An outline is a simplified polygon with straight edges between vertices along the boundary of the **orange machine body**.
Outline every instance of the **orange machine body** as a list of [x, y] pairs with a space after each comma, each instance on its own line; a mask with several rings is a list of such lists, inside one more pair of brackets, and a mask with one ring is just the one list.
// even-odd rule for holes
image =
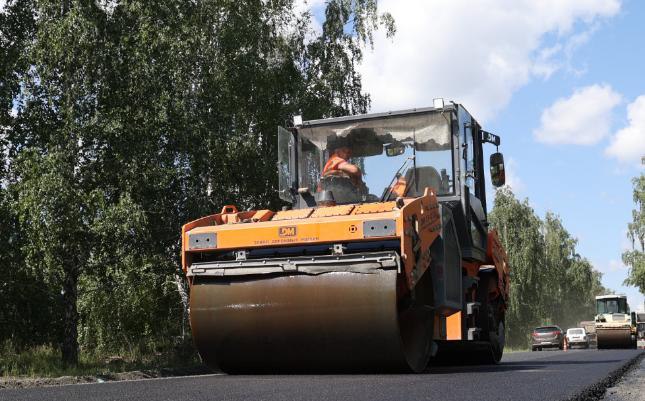
[[[431, 265], [431, 246], [441, 233], [441, 220], [437, 197], [431, 189], [427, 189], [423, 196], [395, 201], [299, 209], [274, 212], [269, 210], [240, 211], [234, 206], [225, 206], [220, 213], [204, 217], [186, 224], [182, 228], [182, 264], [184, 271], [195, 261], [208, 254], [220, 252], [248, 251], [254, 249], [317, 245], [341, 245], [350, 243], [374, 241], [396, 241], [400, 242], [401, 270], [405, 277], [399, 294], [404, 294], [412, 290]], [[462, 262], [463, 275], [476, 278], [482, 265], [492, 266], [503, 279], [498, 281], [498, 287], [489, 289], [491, 299], [499, 296], [506, 301], [508, 294], [508, 268], [506, 255], [497, 238], [495, 231], [489, 233], [487, 263]], [[435, 316], [435, 338], [445, 340], [459, 340], [463, 338], [464, 322], [461, 309], [443, 310]], [[193, 236], [214, 239], [215, 243], [199, 245], [191, 242]], [[378, 230], [388, 232], [381, 236]], [[390, 221], [395, 227], [387, 227]]]

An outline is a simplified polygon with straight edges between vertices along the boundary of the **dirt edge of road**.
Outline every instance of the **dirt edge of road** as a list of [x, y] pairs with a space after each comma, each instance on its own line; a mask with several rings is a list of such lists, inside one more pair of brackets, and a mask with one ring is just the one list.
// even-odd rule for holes
[[114, 373], [112, 372], [94, 375], [70, 376], [55, 377], [51, 378], [45, 377], [0, 377], [0, 389], [12, 389], [55, 386], [74, 384], [95, 383], [113, 381], [136, 380], [169, 377], [189, 376], [194, 375], [210, 374], [215, 373], [204, 365], [181, 368], [165, 368], [150, 370], [139, 370], [135, 371]]
[[588, 387], [576, 395], [566, 400], [567, 401], [599, 401], [604, 399], [607, 389], [613, 386], [621, 380], [624, 375], [628, 373], [632, 369], [638, 367], [639, 363], [645, 356], [645, 352], [641, 352], [621, 367], [612, 372], [602, 380]]
[[640, 362], [626, 373], [617, 384], [609, 388], [608, 388], [603, 401], [642, 401], [645, 393], [645, 356]]

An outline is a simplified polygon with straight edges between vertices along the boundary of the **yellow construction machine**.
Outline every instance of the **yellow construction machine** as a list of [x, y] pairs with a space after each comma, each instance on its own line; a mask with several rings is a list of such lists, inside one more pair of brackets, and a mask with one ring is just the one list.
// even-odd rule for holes
[[635, 313], [630, 314], [629, 308], [625, 295], [603, 295], [601, 296], [596, 296], [596, 306], [597, 314], [595, 318], [595, 329], [597, 337], [597, 348], [636, 348], [637, 342], [637, 329]]
[[[225, 205], [220, 212], [185, 224], [182, 230], [182, 263], [190, 284], [190, 319], [195, 345], [207, 365], [229, 372], [288, 372], [423, 371], [433, 357], [455, 362], [466, 360], [495, 364], [501, 359], [505, 340], [505, 317], [509, 288], [509, 270], [506, 254], [495, 231], [488, 229], [483, 144], [500, 145], [499, 137], [484, 130], [462, 105], [437, 100], [435, 107], [307, 121], [297, 116], [290, 128], [278, 128], [278, 176], [280, 197], [289, 205], [279, 210], [240, 210], [234, 205]], [[489, 158], [493, 186], [504, 185], [504, 158], [498, 151]]]

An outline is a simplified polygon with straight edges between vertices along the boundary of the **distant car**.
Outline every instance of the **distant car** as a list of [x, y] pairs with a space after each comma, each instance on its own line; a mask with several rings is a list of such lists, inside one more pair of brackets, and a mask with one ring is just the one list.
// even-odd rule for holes
[[541, 350], [544, 348], [556, 348], [563, 349], [564, 345], [564, 332], [559, 326], [544, 326], [535, 328], [532, 333], [532, 351]]
[[569, 347], [580, 346], [585, 348], [589, 348], [589, 340], [586, 332], [584, 328], [569, 328], [566, 333], [566, 337]]

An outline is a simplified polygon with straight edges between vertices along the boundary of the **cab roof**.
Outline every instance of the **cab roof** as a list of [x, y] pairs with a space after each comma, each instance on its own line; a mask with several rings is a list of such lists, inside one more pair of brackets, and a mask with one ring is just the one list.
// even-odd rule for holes
[[605, 299], [626, 299], [626, 295], [620, 294], [611, 294], [613, 295], [608, 295], [596, 296], [595, 298], [596, 300]]
[[397, 111], [391, 111], [379, 113], [372, 113], [330, 118], [304, 121], [299, 127], [311, 127], [315, 126], [346, 122], [367, 120], [372, 119], [392, 117], [396, 116], [409, 115], [428, 113], [438, 111], [455, 111], [459, 105], [452, 102], [447, 102], [443, 108], [438, 108], [430, 107], [409, 109]]

